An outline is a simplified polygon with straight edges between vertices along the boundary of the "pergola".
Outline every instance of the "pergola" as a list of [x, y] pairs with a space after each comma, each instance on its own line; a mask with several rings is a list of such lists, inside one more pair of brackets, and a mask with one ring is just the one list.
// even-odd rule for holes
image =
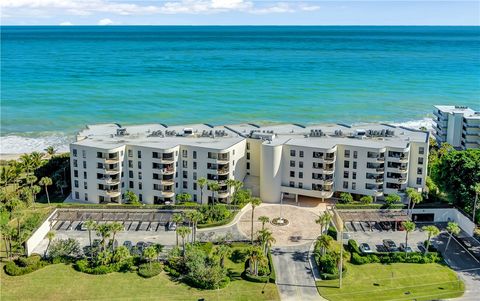
[[343, 222], [399, 222], [406, 221], [410, 220], [410, 218], [405, 210], [351, 210], [336, 210]]

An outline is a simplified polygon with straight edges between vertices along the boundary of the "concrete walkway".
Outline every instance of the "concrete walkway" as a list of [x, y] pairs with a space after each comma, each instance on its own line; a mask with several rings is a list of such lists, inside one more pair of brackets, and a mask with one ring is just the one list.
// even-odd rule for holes
[[311, 243], [293, 246], [279, 247], [272, 248], [272, 259], [275, 267], [277, 287], [282, 301], [298, 301], [303, 300], [307, 301], [314, 300], [326, 300], [321, 298], [317, 290], [310, 262], [309, 261], [309, 251]]

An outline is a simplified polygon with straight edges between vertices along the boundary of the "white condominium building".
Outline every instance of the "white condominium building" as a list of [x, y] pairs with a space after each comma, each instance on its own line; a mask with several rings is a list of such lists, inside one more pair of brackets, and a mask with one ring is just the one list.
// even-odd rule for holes
[[169, 126], [158, 124], [122, 127], [117, 124], [90, 125], [78, 134], [77, 141], [71, 144], [72, 199], [94, 203], [113, 202], [123, 202], [126, 190], [134, 191], [143, 203], [156, 204], [173, 201], [178, 193], [189, 193], [193, 201], [204, 204], [211, 201], [212, 193], [206, 186], [202, 190], [196, 182], [200, 177], [220, 183], [220, 189], [214, 196], [221, 202], [228, 202], [232, 191], [226, 184], [227, 179], [242, 180], [255, 196], [260, 196], [264, 202], [278, 203], [283, 198], [292, 198], [298, 201], [305, 197], [323, 199], [332, 197], [335, 192], [347, 192], [360, 195], [369, 195], [380, 198], [393, 193], [402, 195], [407, 187], [423, 190], [427, 171], [429, 133], [385, 124], [367, 124], [359, 126], [331, 125], [306, 126], [294, 124], [263, 126], [252, 124], [242, 124], [219, 126], [200, 124], [180, 126]]
[[434, 110], [434, 129], [435, 133], [434, 136], [439, 144], [446, 142], [458, 149], [463, 149], [480, 148], [480, 112], [475, 111], [470, 108], [463, 106], [443, 106], [437, 105]]

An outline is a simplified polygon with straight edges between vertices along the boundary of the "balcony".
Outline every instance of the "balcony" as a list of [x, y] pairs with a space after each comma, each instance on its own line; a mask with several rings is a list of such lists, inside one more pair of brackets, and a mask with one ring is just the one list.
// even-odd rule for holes
[[165, 198], [172, 197], [174, 196], [174, 192], [172, 191], [162, 191], [161, 193], [162, 197], [167, 197]]
[[105, 167], [104, 172], [105, 174], [110, 175], [116, 174], [120, 173], [120, 170], [118, 166], [116, 167], [107, 167], [109, 166]]
[[335, 156], [333, 155], [327, 155], [322, 159], [326, 162], [334, 162], [335, 160]]
[[226, 168], [222, 168], [217, 170], [217, 173], [220, 175], [224, 175], [229, 173], [229, 169], [227, 166]]
[[98, 180], [103, 181], [107, 184], [111, 185], [115, 185], [120, 183], [120, 178], [105, 177], [101, 179]]
[[442, 113], [437, 110], [436, 110], [432, 113], [434, 113], [434, 115], [438, 117], [440, 121], [444, 121], [448, 120], [448, 116], [444, 116]]
[[165, 168], [161, 169], [162, 174], [169, 175], [169, 174], [173, 174], [174, 172], [174, 168]]
[[217, 163], [223, 163], [225, 164], [229, 162], [229, 154], [227, 153], [215, 153], [209, 152], [208, 155], [208, 159], [213, 159], [217, 161]]
[[161, 159], [161, 163], [166, 164], [174, 163], [174, 159], [175, 160], [173, 155], [171, 156], [162, 156]]
[[218, 197], [221, 198], [225, 198], [229, 196], [229, 191], [227, 190], [219, 190], [217, 194]]
[[398, 178], [397, 180], [399, 184], [406, 184], [407, 182], [407, 178]]

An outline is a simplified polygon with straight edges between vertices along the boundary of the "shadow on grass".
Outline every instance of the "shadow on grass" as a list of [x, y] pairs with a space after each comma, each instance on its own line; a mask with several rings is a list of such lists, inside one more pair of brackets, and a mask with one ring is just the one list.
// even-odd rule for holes
[[241, 273], [237, 272], [239, 271], [234, 271], [233, 269], [229, 268], [228, 267], [227, 274], [231, 281], [242, 280], [244, 280], [241, 277]]

